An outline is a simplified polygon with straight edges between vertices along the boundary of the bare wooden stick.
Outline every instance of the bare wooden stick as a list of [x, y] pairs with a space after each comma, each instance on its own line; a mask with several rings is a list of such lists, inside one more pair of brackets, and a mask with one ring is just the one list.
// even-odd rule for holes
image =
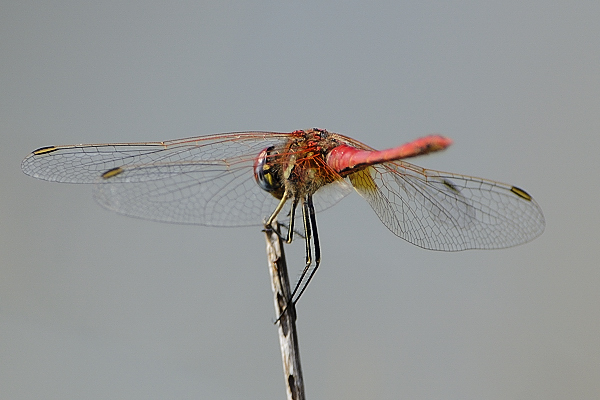
[[277, 319], [279, 338], [288, 400], [305, 400], [305, 395], [301, 367], [296, 327], [296, 309], [291, 300], [291, 293], [282, 240], [279, 235], [279, 226], [277, 221], [273, 221], [272, 228], [265, 227], [268, 260], [274, 298], [275, 311]]

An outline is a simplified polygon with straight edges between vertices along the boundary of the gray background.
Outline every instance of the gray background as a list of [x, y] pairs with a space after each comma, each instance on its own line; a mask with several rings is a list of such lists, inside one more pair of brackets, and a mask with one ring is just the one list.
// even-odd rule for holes
[[[546, 233], [532, 243], [508, 250], [443, 253], [418, 249], [392, 235], [357, 194], [318, 216], [324, 256], [322, 268], [299, 304], [298, 326], [308, 399], [587, 399], [600, 397], [600, 276], [599, 260], [600, 42], [600, 2], [513, 1], [495, 5], [482, 2], [303, 2], [216, 2], [207, 5], [194, 2], [3, 2], [0, 6], [0, 126], [2, 141], [0, 161], [0, 397], [8, 399], [58, 398], [85, 399], [128, 398], [283, 399], [284, 387], [262, 232], [257, 228], [224, 229], [162, 224], [118, 216], [95, 205], [90, 187], [47, 183], [24, 176], [18, 167], [25, 154], [40, 146], [57, 144], [159, 140], [239, 130], [289, 131], [318, 126], [356, 138], [376, 148], [392, 147], [431, 132], [443, 133], [456, 141], [448, 151], [414, 161], [418, 165], [505, 181], [527, 189], [543, 207], [547, 221]], [[302, 268], [302, 241], [287, 248], [293, 278]]]

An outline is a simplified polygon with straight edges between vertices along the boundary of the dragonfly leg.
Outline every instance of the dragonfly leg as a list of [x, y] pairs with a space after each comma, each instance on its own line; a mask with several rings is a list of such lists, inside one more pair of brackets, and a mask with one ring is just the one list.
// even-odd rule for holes
[[316, 271], [320, 263], [321, 252], [320, 251], [320, 244], [319, 240], [316, 220], [316, 216], [314, 208], [312, 196], [310, 194], [308, 197], [308, 201], [309, 217], [311, 225], [313, 238], [313, 243], [315, 251], [315, 263], [316, 265], [309, 279], [310, 280]]
[[[302, 199], [302, 213], [305, 232], [304, 239], [305, 237], [306, 257], [306, 265], [292, 292], [290, 298], [286, 300], [288, 303], [279, 316], [275, 323], [277, 323], [288, 309], [289, 307], [293, 308], [297, 300], [293, 300], [296, 293], [300, 288], [302, 293], [309, 282], [304, 283], [304, 279], [308, 273], [311, 262], [311, 223], [309, 219], [309, 207], [306, 199]], [[293, 232], [294, 211], [299, 200], [295, 198], [292, 205], [290, 225], [290, 229], [287, 234], [291, 236], [290, 232]], [[314, 209], [313, 214], [314, 216]]]
[[[292, 303], [295, 304], [301, 297], [319, 267], [321, 255], [315, 214], [312, 196], [307, 196], [306, 200], [303, 203], [303, 216], [306, 234], [306, 251], [307, 255], [306, 260], [306, 265], [292, 293]], [[311, 250], [311, 238], [315, 251], [315, 263], [311, 272], [310, 268], [312, 261]]]
[[285, 204], [289, 197], [289, 195], [287, 191], [285, 191], [281, 199], [276, 208], [271, 215], [267, 220], [265, 224], [268, 227], [270, 227], [272, 223], [276, 218], [279, 213]]
[[301, 277], [301, 279], [303, 278], [312, 261], [311, 260], [312, 256], [311, 255], [311, 243], [310, 243], [312, 235], [311, 230], [311, 226], [309, 218], [309, 211], [308, 202], [305, 200], [303, 200], [302, 205], [303, 206], [302, 211], [303, 220], [305, 233], [306, 260], [306, 265]]
[[309, 269], [311, 262], [311, 237], [312, 237], [308, 211], [308, 207], [307, 203], [305, 199], [303, 199], [302, 204], [302, 211], [305, 233], [306, 264], [295, 286], [291, 296], [292, 300], [296, 294], [303, 284], [304, 279]]
[[290, 220], [288, 230], [288, 234], [285, 242], [289, 244], [292, 243], [294, 231], [294, 229], [295, 211], [298, 203], [298, 199], [294, 198], [292, 202], [292, 206], [290, 212]]
[[[279, 213], [289, 198], [288, 192], [286, 190], [276, 208], [271, 215], [267, 220], [265, 223], [265, 227], [267, 228], [271, 228], [271, 226], [272, 222], [276, 219]], [[281, 238], [284, 239], [278, 230], [275, 230], [276, 234]], [[290, 237], [290, 233], [288, 231], [288, 238]]]
[[[304, 233], [300, 232], [294, 225], [294, 238], [297, 236], [301, 237], [300, 238], [304, 239], [305, 237]], [[287, 233], [287, 231], [289, 227], [289, 224], [287, 223], [279, 222], [279, 226], [284, 227]], [[285, 241], [287, 238], [287, 234], [286, 233], [286, 238], [284, 238]]]
[[[309, 194], [306, 204], [308, 209], [308, 217], [312, 229], [313, 243], [315, 251], [315, 265], [312, 270], [306, 281], [297, 295], [295, 301], [292, 295], [292, 300], [294, 304], [298, 301], [308, 286], [320, 265], [320, 259], [321, 255], [320, 250], [320, 246], [316, 221], [316, 217], [313, 204], [312, 198]], [[305, 275], [309, 266], [308, 263], [301, 277], [301, 281]]]

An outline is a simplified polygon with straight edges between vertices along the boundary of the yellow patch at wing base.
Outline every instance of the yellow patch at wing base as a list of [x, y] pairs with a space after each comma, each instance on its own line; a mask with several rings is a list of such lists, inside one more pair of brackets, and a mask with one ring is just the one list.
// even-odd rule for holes
[[377, 187], [375, 182], [371, 174], [372, 167], [369, 167], [353, 173], [348, 176], [352, 184], [357, 191], [361, 192], [370, 192], [377, 191]]

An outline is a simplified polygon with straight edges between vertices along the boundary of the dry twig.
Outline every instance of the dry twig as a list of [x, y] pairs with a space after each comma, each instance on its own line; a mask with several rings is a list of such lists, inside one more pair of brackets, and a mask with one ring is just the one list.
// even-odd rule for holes
[[270, 228], [265, 227], [268, 260], [274, 296], [275, 313], [278, 318], [277, 322], [283, 365], [288, 400], [304, 400], [305, 397], [295, 320], [296, 320], [296, 310], [294, 305], [291, 301], [291, 293], [282, 239], [279, 235], [279, 226], [275, 220]]

